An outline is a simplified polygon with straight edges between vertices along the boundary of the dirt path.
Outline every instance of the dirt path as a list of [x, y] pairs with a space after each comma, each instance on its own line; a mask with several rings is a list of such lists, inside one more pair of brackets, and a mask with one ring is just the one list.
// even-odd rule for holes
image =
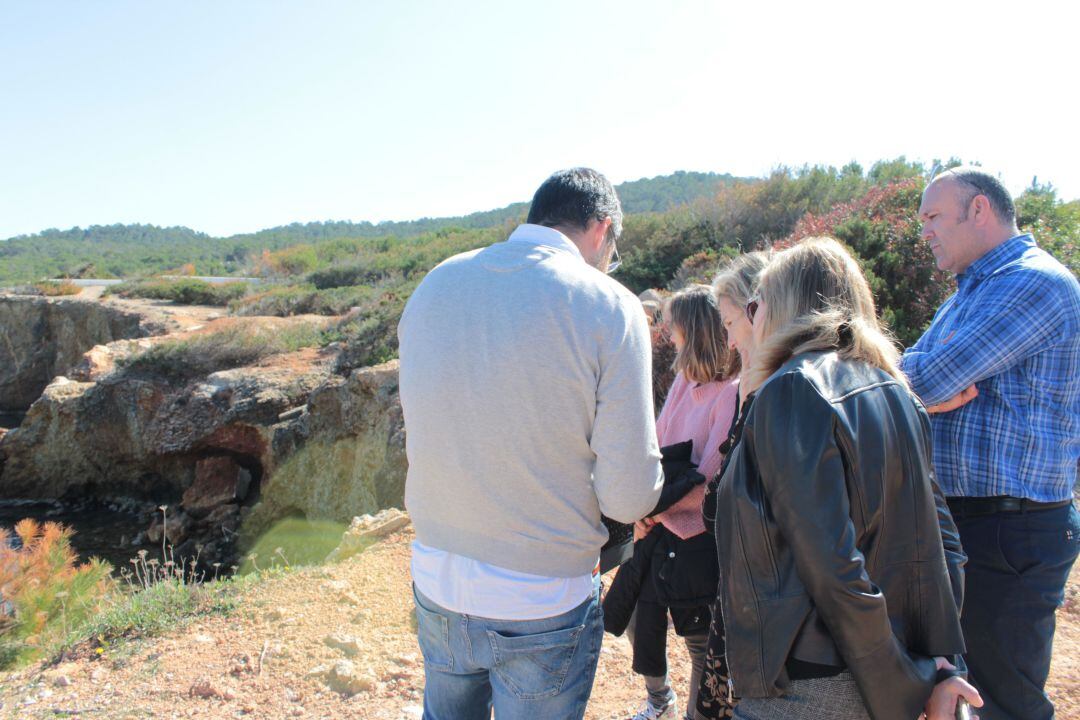
[[[411, 530], [390, 537], [362, 555], [334, 566], [296, 571], [282, 578], [266, 581], [246, 592], [232, 616], [205, 618], [168, 637], [128, 643], [99, 660], [81, 660], [0, 677], [0, 717], [33, 719], [82, 718], [297, 718], [415, 719], [422, 716], [423, 673], [411, 615], [408, 562]], [[587, 719], [625, 718], [643, 697], [639, 683], [630, 671], [630, 651], [626, 640], [606, 636]], [[1080, 578], [1070, 582], [1067, 606], [1060, 616], [1051, 688], [1061, 720], [1080, 717]], [[346, 658], [346, 651], [329, 647], [324, 640], [333, 633], [351, 636], [356, 694], [349, 697], [330, 689], [324, 677], [309, 674]], [[684, 647], [671, 638], [674, 688], [685, 688], [689, 671]]]

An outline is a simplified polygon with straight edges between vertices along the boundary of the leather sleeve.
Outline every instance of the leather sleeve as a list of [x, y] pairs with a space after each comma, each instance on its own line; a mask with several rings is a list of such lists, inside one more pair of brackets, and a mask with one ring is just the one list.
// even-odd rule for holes
[[865, 559], [856, 545], [856, 530], [851, 518], [851, 503], [861, 503], [856, 482], [848, 486], [846, 468], [852, 462], [843, 458], [836, 412], [806, 377], [794, 371], [774, 378], [759, 391], [753, 419], [743, 440], [752, 444], [764, 492], [778, 529], [792, 550], [798, 575], [858, 685], [872, 717], [877, 720], [917, 718], [932, 688], [935, 670], [933, 659], [909, 653], [893, 634], [883, 594], [866, 573]]
[[924, 431], [924, 446], [927, 450], [926, 465], [930, 470], [932, 487], [951, 588], [958, 613], [962, 612], [964, 596], [964, 568], [968, 558], [962, 546], [958, 530], [952, 517], [945, 498], [933, 472], [932, 443], [932, 433], [929, 417], [920, 404], [919, 409], [920, 420]]

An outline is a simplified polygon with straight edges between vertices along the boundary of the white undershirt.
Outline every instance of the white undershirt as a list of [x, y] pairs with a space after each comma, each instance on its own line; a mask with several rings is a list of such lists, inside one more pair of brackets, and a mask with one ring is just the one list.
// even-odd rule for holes
[[418, 590], [435, 603], [453, 612], [500, 620], [532, 620], [556, 616], [569, 611], [583, 603], [595, 589], [592, 574], [569, 578], [544, 577], [510, 570], [452, 553], [428, 547], [415, 540], [412, 544], [412, 578]]

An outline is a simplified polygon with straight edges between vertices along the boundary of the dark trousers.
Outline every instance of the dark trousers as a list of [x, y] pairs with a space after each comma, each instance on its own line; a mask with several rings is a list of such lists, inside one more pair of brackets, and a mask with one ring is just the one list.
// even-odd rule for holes
[[1043, 689], [1050, 670], [1056, 611], [1064, 600], [1064, 588], [1080, 546], [1080, 515], [1072, 505], [1053, 509], [966, 517], [961, 514], [954, 516], [969, 561], [965, 569], [965, 597], [961, 620], [967, 647], [966, 659], [972, 679], [987, 704], [977, 712], [983, 720], [1051, 720], [1055, 712]]

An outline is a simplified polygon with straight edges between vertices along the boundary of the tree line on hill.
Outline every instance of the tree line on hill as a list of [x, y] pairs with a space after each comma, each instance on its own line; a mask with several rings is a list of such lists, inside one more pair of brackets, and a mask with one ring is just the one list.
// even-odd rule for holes
[[[140, 279], [116, 287], [117, 293], [223, 304], [239, 315], [342, 314], [359, 307], [335, 338], [346, 341], [353, 367], [384, 360], [396, 354], [396, 323], [411, 291], [430, 268], [450, 255], [497, 242], [526, 214], [527, 204], [519, 203], [502, 209], [456, 218], [428, 219], [403, 223], [301, 223], [222, 240], [184, 228], [116, 226], [44, 233], [0, 243], [0, 283], [68, 272], [76, 265], [89, 272], [150, 276], [158, 274], [256, 275], [266, 279], [260, 286], [204, 287], [194, 280]], [[881, 314], [902, 344], [915, 340], [955, 283], [935, 269], [932, 254], [920, 238], [917, 208], [928, 170], [922, 165], [902, 158], [875, 163], [868, 171], [854, 163], [841, 167], [780, 168], [762, 180], [703, 173], [681, 173], [619, 185], [627, 214], [619, 247], [624, 262], [616, 277], [636, 293], [648, 288], [676, 289], [690, 282], [708, 282], [724, 260], [746, 250], [788, 245], [810, 235], [832, 235], [852, 248], [869, 277]], [[1018, 224], [1077, 274], [1080, 270], [1080, 201], [1062, 202], [1051, 186], [1034, 182], [1017, 198]]]
[[[382, 223], [335, 221], [298, 223], [226, 237], [215, 237], [184, 227], [163, 228], [144, 224], [95, 226], [65, 230], [53, 229], [0, 241], [0, 283], [29, 282], [45, 278], [74, 277], [122, 278], [167, 273], [192, 263], [202, 275], [239, 275], [266, 250], [271, 252], [299, 244], [316, 244], [347, 238], [414, 237], [449, 229], [472, 230], [499, 227], [518, 221], [527, 214], [528, 202], [520, 202], [498, 209], [473, 213], [465, 216]], [[698, 172], [678, 172], [671, 175], [622, 183], [618, 188], [627, 213], [660, 212], [715, 193], [722, 184], [736, 180], [732, 176]]]

